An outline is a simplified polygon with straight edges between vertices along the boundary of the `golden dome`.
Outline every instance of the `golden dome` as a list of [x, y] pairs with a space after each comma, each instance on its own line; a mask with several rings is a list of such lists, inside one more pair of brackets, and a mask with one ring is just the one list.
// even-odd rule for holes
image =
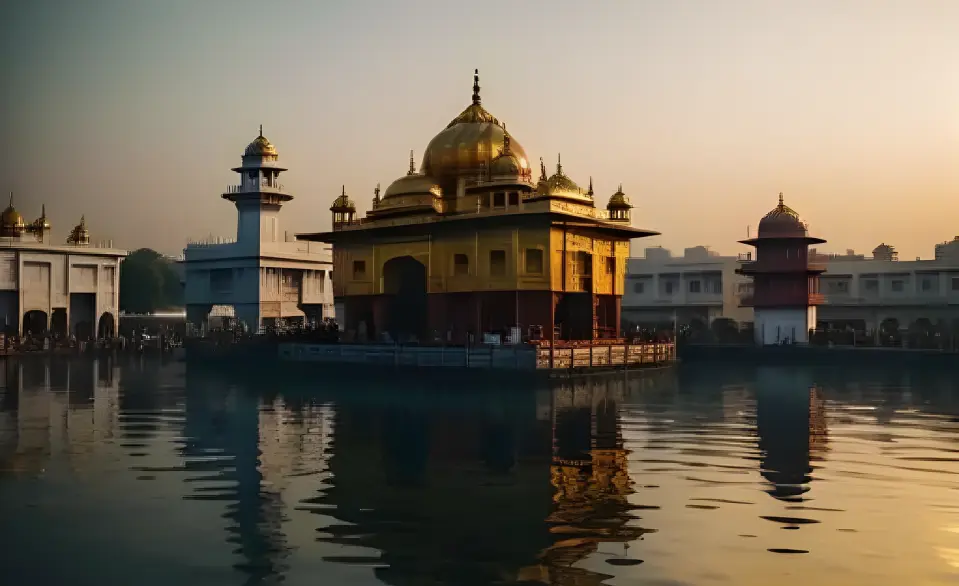
[[442, 196], [442, 190], [438, 183], [431, 177], [422, 173], [416, 173], [414, 160], [412, 150], [410, 154], [409, 169], [407, 175], [401, 177], [392, 182], [386, 190], [382, 200], [386, 200], [406, 195], [419, 195], [428, 193], [437, 196]]
[[[498, 120], [482, 107], [479, 91], [478, 70], [474, 76], [472, 103], [446, 126], [447, 127], [432, 139], [426, 148], [421, 169], [422, 174], [433, 177], [446, 189], [452, 189], [457, 178], [462, 175], [476, 175], [483, 166], [499, 156], [503, 151], [504, 138], [507, 133]], [[528, 167], [527, 155], [522, 147], [514, 139], [511, 144], [511, 150], [522, 168]]]
[[629, 198], [624, 193], [621, 184], [616, 192], [611, 196], [607, 206], [608, 209], [627, 209], [632, 208]]
[[564, 173], [561, 164], [561, 158], [559, 158], [557, 164], [557, 171], [547, 179], [545, 177], [545, 165], [541, 162], [541, 176], [538, 188], [539, 195], [554, 197], [559, 197], [573, 199], [589, 204], [593, 203], [592, 198], [589, 191], [583, 189]]
[[244, 152], [244, 156], [277, 156], [277, 151], [275, 147], [262, 133], [262, 125], [261, 125], [258, 137], [251, 142], [246, 148]]
[[331, 206], [330, 211], [334, 212], [343, 211], [355, 211], [356, 209], [355, 202], [346, 195], [345, 184], [342, 188], [341, 195], [336, 198]]
[[531, 175], [528, 163], [525, 159], [517, 156], [512, 149], [512, 138], [508, 133], [504, 124], [503, 148], [499, 155], [492, 160], [489, 169], [489, 174], [491, 178], [505, 177], [514, 178], [519, 178], [526, 181], [530, 180]]
[[9, 205], [0, 215], [0, 235], [7, 237], [16, 236], [22, 233], [25, 227], [22, 215], [13, 207], [13, 196], [11, 192]]

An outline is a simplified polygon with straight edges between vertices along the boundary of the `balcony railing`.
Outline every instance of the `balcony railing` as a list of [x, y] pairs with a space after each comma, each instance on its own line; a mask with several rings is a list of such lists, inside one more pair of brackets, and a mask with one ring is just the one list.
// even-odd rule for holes
[[276, 192], [280, 193], [284, 192], [284, 186], [281, 184], [275, 183], [271, 185], [264, 183], [255, 183], [248, 185], [228, 185], [225, 193], [234, 194], [264, 192]]

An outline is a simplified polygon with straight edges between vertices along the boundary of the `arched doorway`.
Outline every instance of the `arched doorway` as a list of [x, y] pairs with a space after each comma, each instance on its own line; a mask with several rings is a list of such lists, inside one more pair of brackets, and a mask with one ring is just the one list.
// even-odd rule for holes
[[25, 336], [29, 334], [35, 336], [42, 336], [47, 333], [48, 317], [46, 312], [39, 310], [32, 310], [25, 313], [23, 319], [22, 334]]
[[99, 338], [109, 338], [115, 336], [115, 321], [113, 315], [108, 312], [104, 312], [100, 317], [98, 321], [97, 336]]
[[410, 256], [403, 256], [386, 261], [383, 268], [384, 292], [388, 297], [386, 321], [386, 329], [395, 341], [403, 342], [414, 336], [423, 339], [428, 329], [428, 307], [426, 266]]
[[67, 313], [65, 308], [55, 308], [51, 315], [51, 320], [50, 331], [55, 335], [64, 336], [64, 337], [68, 335], [68, 326]]

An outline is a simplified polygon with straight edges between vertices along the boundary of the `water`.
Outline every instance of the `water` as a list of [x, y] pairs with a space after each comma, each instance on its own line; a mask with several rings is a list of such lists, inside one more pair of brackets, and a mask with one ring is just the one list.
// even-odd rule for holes
[[8, 363], [0, 409], [0, 584], [142, 585], [341, 584], [443, 585], [534, 584], [930, 585], [959, 583], [959, 392], [956, 375], [928, 372], [692, 367], [640, 378], [526, 388], [466, 389], [397, 381], [391, 385], [331, 380], [319, 375], [291, 380], [187, 371], [183, 363], [81, 361]]

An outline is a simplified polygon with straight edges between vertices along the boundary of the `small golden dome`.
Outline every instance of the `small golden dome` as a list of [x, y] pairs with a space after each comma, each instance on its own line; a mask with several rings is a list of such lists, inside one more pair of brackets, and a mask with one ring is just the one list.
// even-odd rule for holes
[[517, 157], [512, 148], [512, 138], [506, 130], [505, 124], [503, 124], [504, 133], [503, 142], [503, 148], [500, 154], [490, 163], [489, 174], [491, 178], [504, 177], [504, 176], [513, 178], [518, 177], [528, 181], [530, 177], [530, 173], [528, 162], [523, 158]]
[[392, 182], [386, 190], [382, 200], [386, 200], [406, 195], [420, 195], [428, 193], [437, 196], [442, 196], [442, 189], [435, 179], [424, 173], [416, 173], [415, 168], [415, 163], [412, 150], [410, 152], [409, 167], [407, 175], [401, 177]]
[[779, 204], [761, 219], [758, 226], [758, 237], [803, 237], [807, 235], [808, 227], [801, 219], [797, 212], [796, 212], [784, 204], [782, 193], [779, 193]]
[[629, 198], [624, 193], [621, 184], [615, 193], [611, 196], [606, 209], [629, 209], [633, 207], [630, 202]]
[[355, 202], [346, 195], [345, 184], [342, 188], [341, 195], [336, 198], [331, 206], [330, 211], [335, 212], [343, 212], [350, 211], [355, 212], [356, 209]]
[[267, 138], [263, 136], [261, 124], [258, 137], [251, 142], [246, 148], [244, 152], [244, 156], [277, 156], [277, 151], [275, 147]]
[[414, 174], [401, 177], [396, 180], [386, 189], [383, 200], [387, 200], [393, 198], [405, 195], [412, 195], [429, 193], [438, 196], [442, 196], [442, 190], [435, 180], [428, 176], [421, 174]]
[[9, 206], [0, 215], [0, 234], [4, 237], [11, 237], [21, 235], [25, 228], [24, 221], [22, 215], [13, 207], [13, 195], [11, 193]]
[[[472, 103], [447, 125], [447, 127], [432, 139], [426, 148], [421, 169], [422, 174], [434, 177], [445, 189], [453, 189], [456, 179], [463, 175], [475, 176], [484, 165], [490, 162], [502, 153], [506, 131], [497, 119], [482, 107], [479, 93], [478, 70], [474, 76]], [[523, 167], [528, 165], [526, 152], [514, 139], [511, 144], [512, 153]]]
[[583, 189], [564, 173], [562, 167], [560, 158], [557, 163], [557, 171], [547, 179], [544, 179], [545, 173], [545, 166], [541, 163], [542, 175], [537, 190], [540, 195], [573, 199], [585, 203], [592, 204], [593, 200], [588, 191]]

